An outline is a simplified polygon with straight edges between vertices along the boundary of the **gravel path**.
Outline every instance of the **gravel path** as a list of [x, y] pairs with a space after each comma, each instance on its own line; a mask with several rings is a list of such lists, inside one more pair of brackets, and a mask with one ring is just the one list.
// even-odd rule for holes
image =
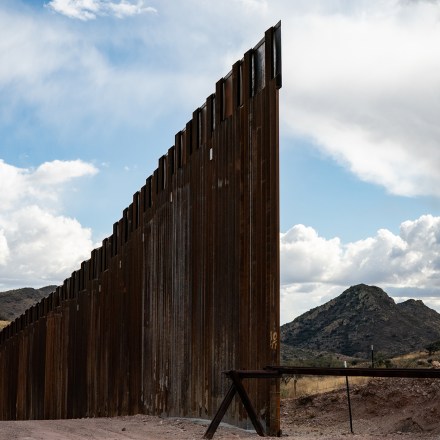
[[[440, 439], [440, 381], [407, 379], [373, 379], [366, 385], [351, 388], [351, 397], [354, 434], [350, 434], [347, 402], [345, 390], [341, 390], [297, 399], [283, 399], [281, 409], [281, 423], [283, 434], [282, 438], [288, 440], [334, 440], [348, 438], [355, 440], [371, 440]], [[0, 440], [59, 440], [63, 439], [74, 440], [162, 440], [169, 439], [184, 440], [201, 439], [207, 427], [207, 422], [195, 421], [186, 419], [164, 418], [142, 415], [126, 417], [66, 420], [22, 421], [0, 421]], [[234, 439], [256, 439], [261, 438], [254, 432], [221, 425], [214, 438], [219, 440]]]

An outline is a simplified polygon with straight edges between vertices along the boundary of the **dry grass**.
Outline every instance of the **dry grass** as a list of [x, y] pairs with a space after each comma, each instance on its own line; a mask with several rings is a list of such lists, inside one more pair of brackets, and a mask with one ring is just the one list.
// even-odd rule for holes
[[428, 368], [432, 367], [432, 362], [435, 361], [440, 362], [440, 353], [438, 352], [430, 355], [425, 351], [421, 351], [419, 352], [415, 352], [409, 353], [405, 355], [399, 356], [392, 359], [393, 366], [401, 368], [419, 368], [421, 367]]
[[[346, 381], [345, 377], [311, 376], [304, 376], [297, 379], [295, 384], [295, 379], [293, 376], [288, 383], [282, 383], [281, 388], [281, 394], [282, 398], [291, 398], [323, 393], [343, 388], [346, 386]], [[370, 379], [366, 377], [349, 377], [349, 385], [365, 385]]]
[[8, 321], [4, 321], [0, 320], [0, 330], [4, 328], [8, 325], [11, 323]]
[[[294, 377], [290, 378], [289, 383], [281, 383], [281, 396], [284, 398], [290, 398], [307, 396], [332, 391], [346, 387], [346, 381], [345, 377], [331, 376], [301, 376], [295, 381]], [[440, 351], [430, 356], [425, 351], [410, 353], [390, 359], [390, 364], [392, 367], [405, 368], [430, 368], [433, 361], [440, 362]], [[349, 385], [366, 385], [370, 379], [366, 377], [349, 377]], [[369, 361], [365, 361], [365, 365], [359, 362], [358, 366], [370, 367]], [[379, 366], [384, 367], [384, 365]]]
[[393, 361], [406, 360], [410, 360], [422, 358], [427, 357], [427, 355], [426, 351], [421, 351], [419, 352], [413, 352], [403, 355], [393, 358]]

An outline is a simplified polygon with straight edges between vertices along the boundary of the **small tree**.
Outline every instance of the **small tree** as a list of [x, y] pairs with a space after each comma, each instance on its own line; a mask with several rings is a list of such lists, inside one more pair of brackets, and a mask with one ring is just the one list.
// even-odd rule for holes
[[392, 363], [390, 359], [386, 357], [385, 353], [379, 352], [376, 354], [375, 361], [375, 366], [380, 367], [392, 368]]
[[428, 354], [430, 356], [437, 351], [440, 351], [440, 340], [433, 342], [424, 347]]

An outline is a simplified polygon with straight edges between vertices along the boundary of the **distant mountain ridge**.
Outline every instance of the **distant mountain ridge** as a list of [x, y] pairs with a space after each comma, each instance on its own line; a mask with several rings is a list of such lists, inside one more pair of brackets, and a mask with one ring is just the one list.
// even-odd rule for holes
[[344, 291], [341, 295], [326, 303], [307, 312], [281, 327], [281, 342], [293, 348], [338, 353], [349, 356], [368, 357], [372, 344], [376, 352], [380, 352], [387, 356], [395, 356], [422, 349], [429, 343], [440, 339], [440, 314], [426, 306], [422, 301], [413, 299], [397, 304], [379, 287], [359, 284]]
[[40, 301], [42, 298], [46, 297], [58, 287], [50, 285], [39, 289], [29, 288], [23, 288], [0, 292], [0, 320], [9, 321], [13, 321], [22, 314], [29, 308]]

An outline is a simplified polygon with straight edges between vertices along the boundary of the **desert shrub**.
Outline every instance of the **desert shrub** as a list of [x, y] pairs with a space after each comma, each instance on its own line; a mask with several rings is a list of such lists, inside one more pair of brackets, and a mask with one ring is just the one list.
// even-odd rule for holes
[[313, 401], [313, 396], [307, 395], [309, 396], [303, 396], [298, 399], [298, 404], [301, 405], [307, 405], [312, 403]]
[[378, 352], [375, 356], [374, 360], [374, 364], [376, 367], [380, 367], [391, 368], [393, 365], [391, 360], [386, 357], [384, 353], [380, 352]]
[[439, 341], [435, 341], [431, 343], [424, 347], [426, 351], [427, 351], [429, 356], [440, 350], [440, 339]]

